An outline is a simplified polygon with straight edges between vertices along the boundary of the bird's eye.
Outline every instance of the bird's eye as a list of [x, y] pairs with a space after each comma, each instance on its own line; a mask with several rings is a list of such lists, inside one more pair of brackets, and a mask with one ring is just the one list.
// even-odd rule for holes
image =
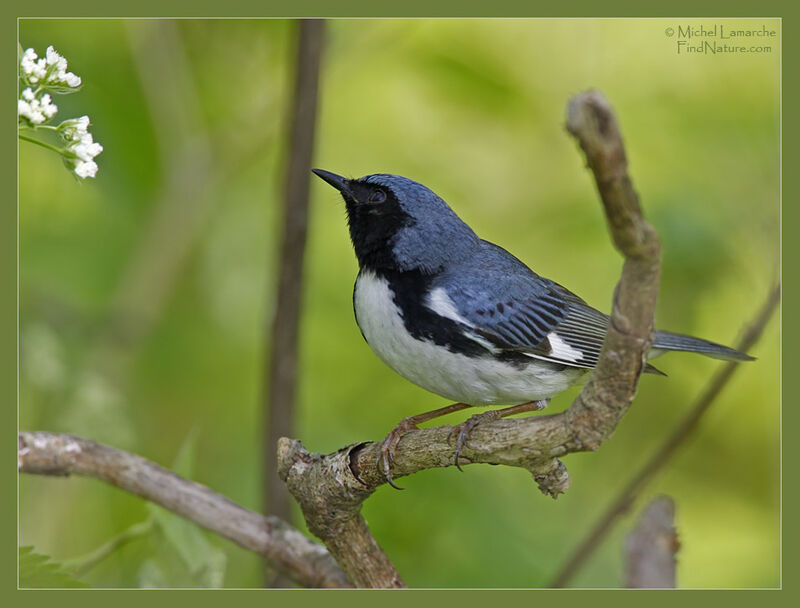
[[382, 190], [375, 190], [370, 194], [369, 201], [371, 203], [383, 203], [386, 199], [386, 193]]

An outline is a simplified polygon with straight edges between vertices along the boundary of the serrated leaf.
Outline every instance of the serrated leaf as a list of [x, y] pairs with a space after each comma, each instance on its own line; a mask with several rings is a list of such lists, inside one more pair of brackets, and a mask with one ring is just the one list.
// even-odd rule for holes
[[64, 569], [60, 563], [53, 560], [48, 556], [35, 553], [33, 546], [24, 546], [19, 548], [19, 588], [85, 588], [90, 586], [75, 579]]

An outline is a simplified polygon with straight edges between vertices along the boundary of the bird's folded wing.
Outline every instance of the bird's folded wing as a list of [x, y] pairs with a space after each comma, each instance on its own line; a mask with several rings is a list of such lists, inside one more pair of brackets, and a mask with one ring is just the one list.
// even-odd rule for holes
[[442, 316], [460, 322], [464, 327], [464, 334], [494, 351], [515, 351], [532, 357], [581, 368], [592, 368], [596, 365], [608, 327], [608, 317], [590, 306], [562, 286], [537, 276], [538, 282], [528, 285], [515, 281], [514, 284], [505, 285], [494, 283], [491, 290], [478, 288], [464, 289], [445, 284], [432, 287], [428, 297], [428, 307]]

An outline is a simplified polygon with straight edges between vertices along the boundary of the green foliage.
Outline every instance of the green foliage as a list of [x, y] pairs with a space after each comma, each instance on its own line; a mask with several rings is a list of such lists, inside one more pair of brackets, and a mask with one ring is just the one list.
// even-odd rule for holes
[[[198, 587], [215, 588], [223, 585], [227, 559], [225, 553], [214, 545], [196, 525], [152, 503], [147, 503], [147, 510], [155, 522], [158, 535], [156, 542], [156, 557], [143, 562], [139, 574], [140, 585], [144, 587]], [[193, 430], [182, 445], [172, 468], [177, 474], [191, 479], [193, 466], [197, 433]]]
[[19, 588], [85, 588], [90, 586], [75, 579], [63, 568], [61, 564], [44, 555], [34, 552], [34, 546], [20, 546], [19, 551]]

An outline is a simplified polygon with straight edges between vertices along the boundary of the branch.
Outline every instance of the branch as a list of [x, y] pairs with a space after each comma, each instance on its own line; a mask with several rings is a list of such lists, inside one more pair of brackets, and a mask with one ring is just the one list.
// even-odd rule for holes
[[589, 381], [566, 414], [582, 443], [595, 450], [613, 432], [633, 400], [651, 342], [660, 275], [661, 245], [656, 232], [643, 218], [637, 195], [627, 174], [627, 161], [619, 128], [608, 101], [598, 92], [590, 91], [571, 98], [568, 107], [567, 130], [578, 140], [592, 170], [602, 200], [609, 229], [616, 247], [625, 257], [622, 275], [614, 293], [614, 302], [608, 331], [597, 366]]
[[[319, 69], [323, 47], [324, 20], [303, 19], [296, 22], [299, 35], [296, 54], [294, 94], [290, 112], [291, 132], [284, 194], [282, 242], [277, 270], [276, 307], [272, 323], [264, 335], [265, 348], [271, 355], [265, 358], [263, 396], [263, 454], [264, 470], [263, 498], [266, 512], [288, 521], [290, 514], [290, 497], [283, 482], [277, 475], [274, 448], [279, 438], [292, 433], [298, 356], [298, 337], [303, 287], [303, 271], [308, 221], [309, 187], [309, 170], [314, 144]], [[286, 586], [285, 581], [275, 579], [267, 572], [268, 586], [279, 587]]]
[[349, 582], [326, 550], [280, 519], [252, 512], [199, 484], [185, 479], [139, 456], [74, 436], [41, 432], [19, 432], [18, 437], [18, 467], [20, 472], [45, 475], [67, 476], [72, 474], [94, 478], [109, 483], [159, 505], [263, 557], [274, 567], [304, 586], [332, 588], [349, 587]]
[[674, 524], [675, 505], [671, 498], [664, 496], [655, 499], [647, 506], [636, 527], [628, 537], [625, 546], [627, 567], [626, 588], [674, 588], [676, 584], [676, 562], [675, 555], [680, 546]]
[[[702, 417], [726, 386], [739, 366], [739, 362], [731, 361], [726, 363], [711, 379], [703, 392], [686, 415], [678, 424], [670, 435], [653, 455], [631, 479], [626, 486], [617, 496], [598, 521], [575, 550], [549, 586], [557, 588], [563, 588], [600, 544], [621, 517], [625, 514], [649, 481], [664, 467], [680, 446], [684, 444], [699, 424]], [[769, 293], [764, 303], [750, 323], [735, 348], [742, 352], [747, 352], [755, 345], [775, 311], [780, 301], [780, 285], [776, 285]]]
[[[638, 199], [627, 173], [627, 162], [618, 125], [608, 102], [598, 92], [587, 92], [570, 99], [566, 128], [579, 141], [595, 177], [613, 241], [626, 259], [615, 294], [610, 326], [595, 374], [566, 413], [519, 420], [497, 420], [476, 426], [462, 452], [464, 463], [490, 463], [521, 467], [531, 471], [542, 492], [555, 497], [569, 487], [569, 475], [558, 457], [571, 452], [594, 450], [612, 434], [633, 399], [651, 339], [660, 268], [660, 242], [653, 228], [643, 219]], [[376, 466], [381, 444], [375, 443], [355, 444], [328, 455], [307, 453], [300, 442], [283, 438], [279, 443], [279, 471], [290, 492], [299, 501], [310, 530], [323, 541], [357, 587], [387, 587], [404, 585], [393, 566], [372, 537], [360, 513], [361, 504], [386, 480]], [[450, 425], [408, 432], [398, 444], [391, 473], [395, 479], [421, 470], [453, 465], [453, 445]]]

